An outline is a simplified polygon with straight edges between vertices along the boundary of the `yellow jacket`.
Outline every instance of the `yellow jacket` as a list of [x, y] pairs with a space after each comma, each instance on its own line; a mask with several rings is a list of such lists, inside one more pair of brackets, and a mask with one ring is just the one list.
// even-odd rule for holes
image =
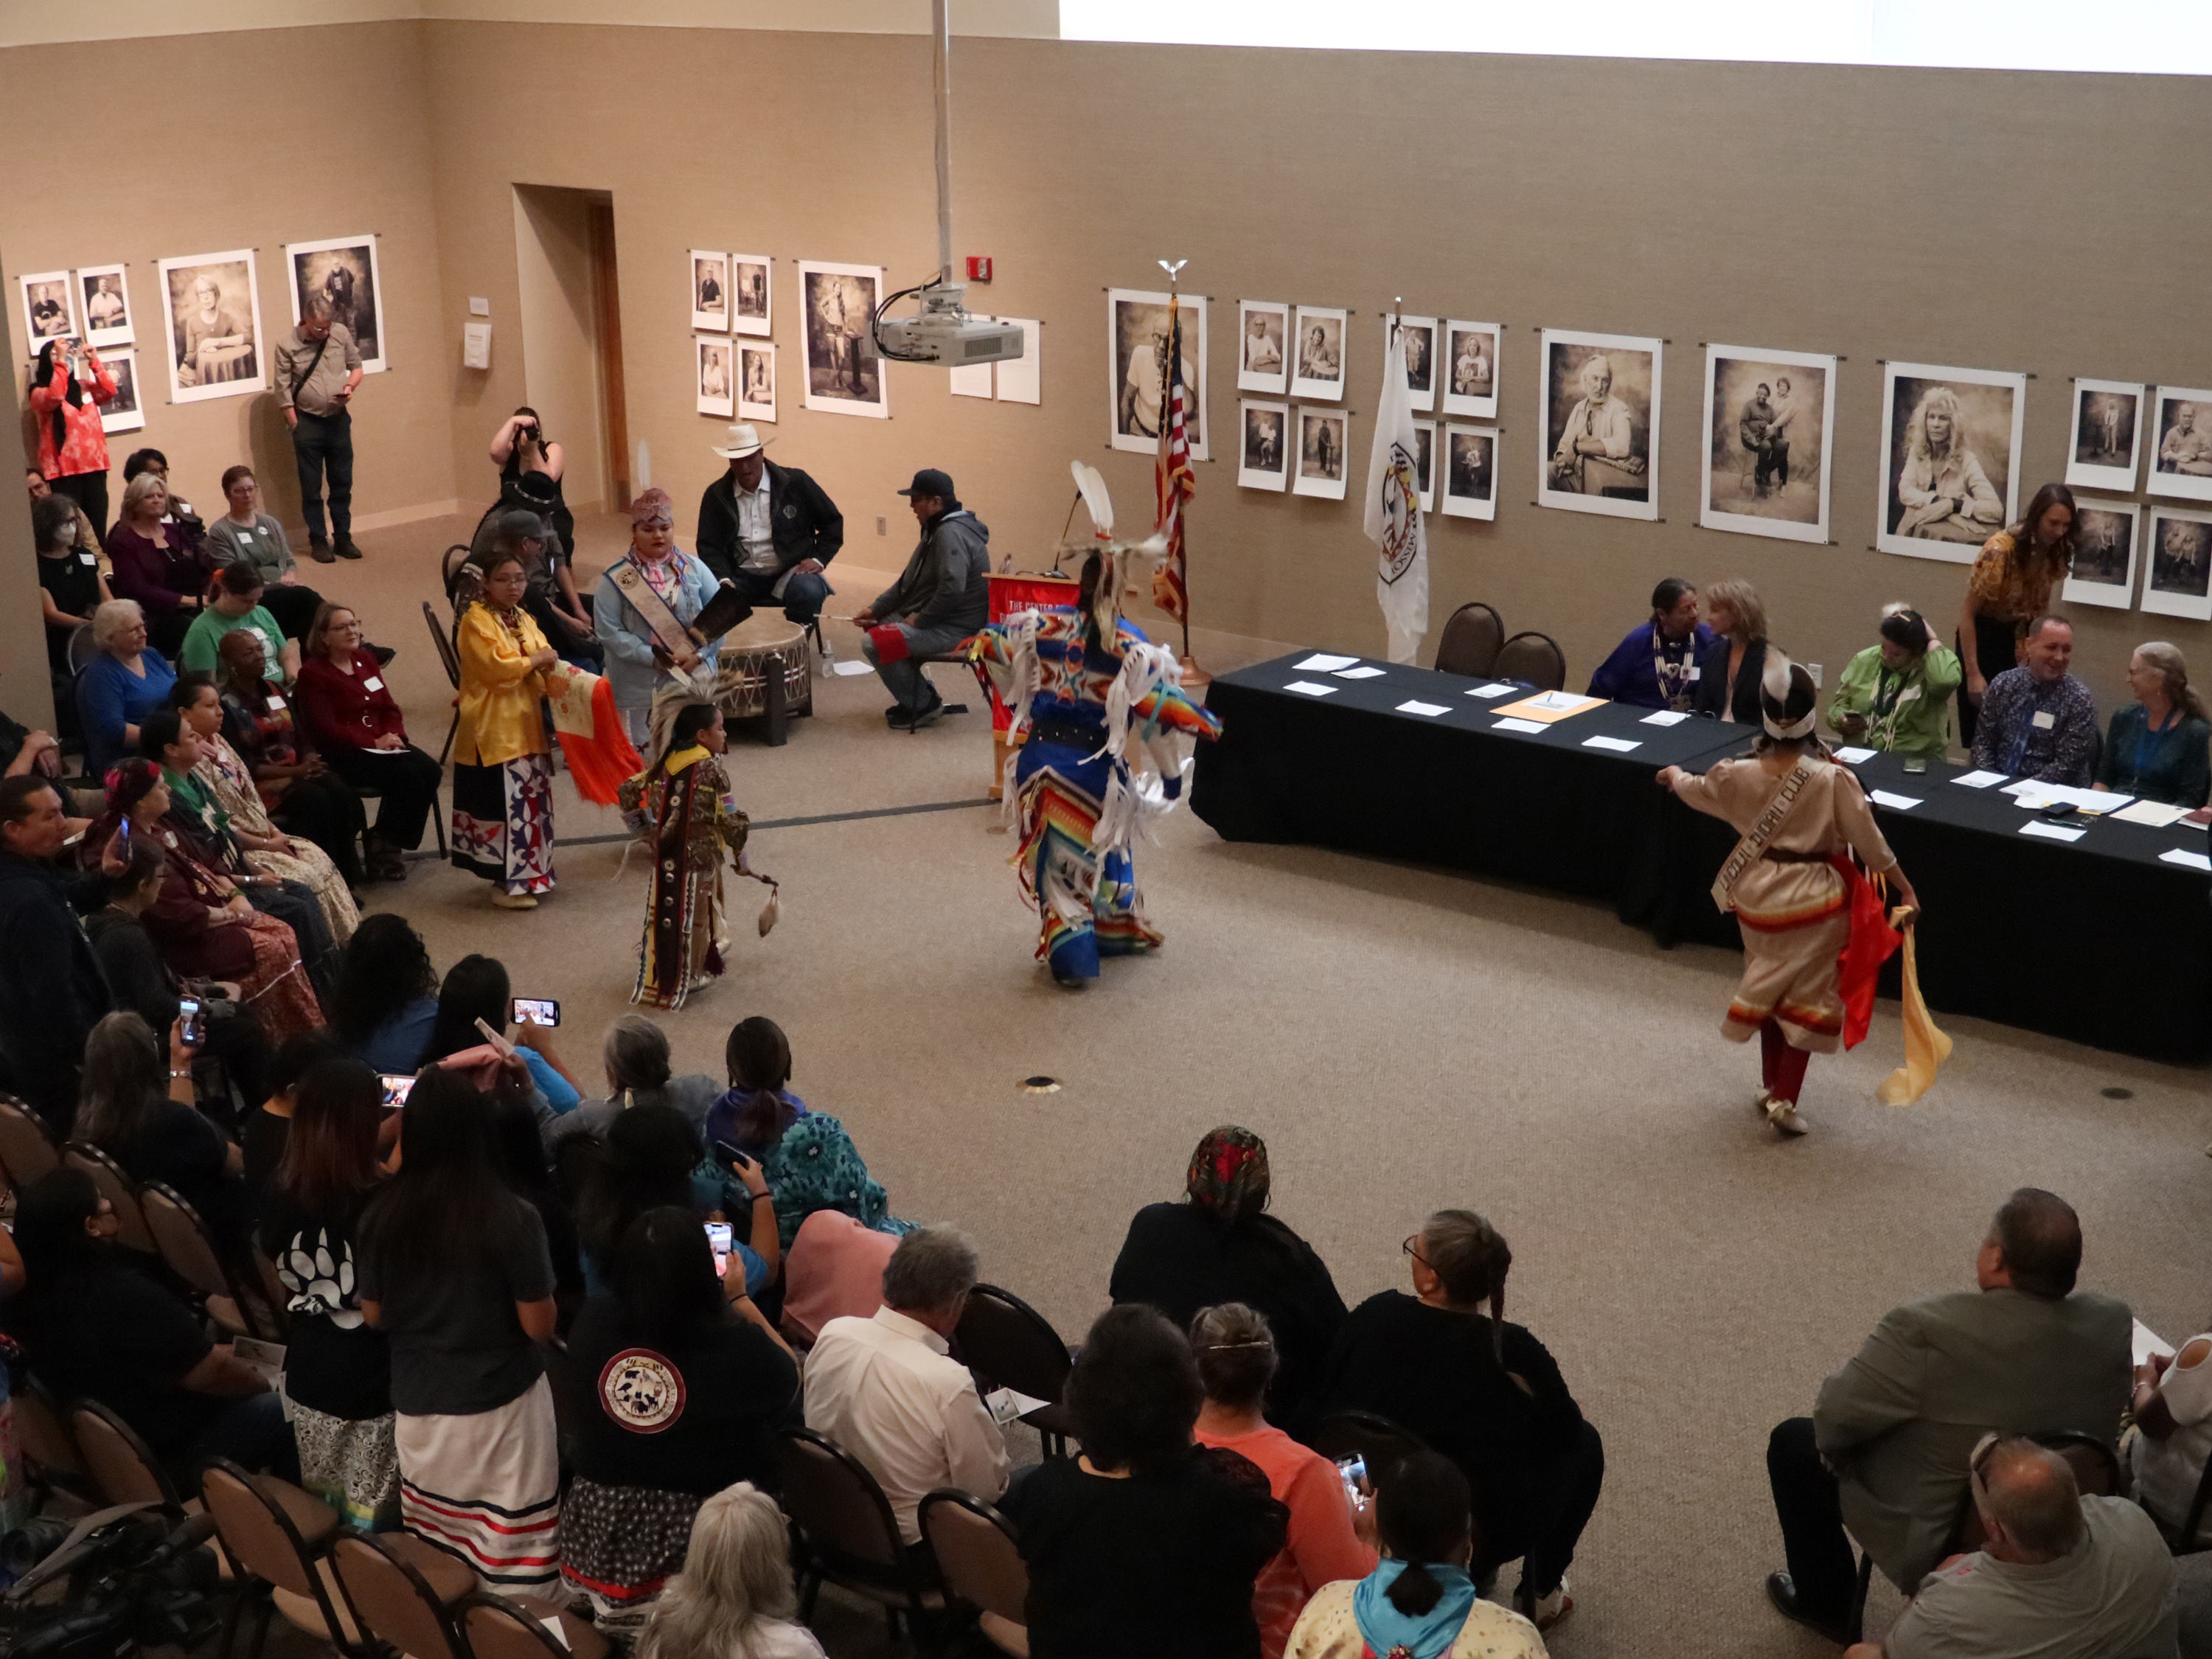
[[459, 718], [453, 757], [458, 764], [493, 765], [550, 750], [540, 708], [544, 690], [544, 673], [530, 667], [529, 657], [549, 644], [528, 613], [519, 613], [520, 639], [507, 629], [490, 610], [479, 602], [470, 605], [459, 623], [457, 644], [461, 672], [458, 701]]

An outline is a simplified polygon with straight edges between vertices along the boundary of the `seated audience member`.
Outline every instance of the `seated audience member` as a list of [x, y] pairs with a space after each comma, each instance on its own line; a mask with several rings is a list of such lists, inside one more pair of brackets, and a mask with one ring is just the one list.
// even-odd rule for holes
[[2177, 1653], [2176, 1567], [2154, 1524], [2139, 1507], [2122, 1498], [2081, 1495], [2069, 1462], [2031, 1439], [1989, 1435], [1972, 1454], [1968, 1482], [1986, 1540], [1978, 1551], [1953, 1557], [1929, 1575], [1881, 1641], [1851, 1645], [1845, 1659], [2041, 1659], [2042, 1656], [2162, 1659]]
[[185, 1042], [179, 1019], [167, 1029], [165, 1046], [135, 1011], [107, 1014], [94, 1028], [86, 1045], [83, 1080], [72, 1138], [106, 1152], [137, 1184], [164, 1183], [185, 1200], [207, 1224], [220, 1249], [240, 1255], [246, 1239], [247, 1207], [241, 1150], [196, 1108], [191, 1067], [194, 1050]]
[[125, 490], [120, 519], [106, 533], [106, 550], [113, 568], [110, 586], [118, 599], [131, 599], [142, 608], [153, 642], [165, 655], [174, 657], [201, 608], [204, 594], [213, 571], [211, 563], [191, 548], [178, 524], [164, 521], [168, 511], [167, 489], [159, 477], [149, 471], [133, 478]]
[[1289, 1510], [1288, 1539], [1283, 1549], [1261, 1571], [1254, 1589], [1253, 1610], [1260, 1629], [1262, 1659], [1279, 1659], [1300, 1611], [1320, 1587], [1337, 1581], [1364, 1579], [1377, 1565], [1372, 1504], [1351, 1501], [1337, 1466], [1267, 1423], [1262, 1407], [1279, 1360], [1266, 1317], [1245, 1304], [1232, 1303], [1205, 1309], [1194, 1318], [1189, 1338], [1206, 1396], [1194, 1431], [1199, 1444], [1228, 1449], [1247, 1458], [1267, 1475], [1271, 1492]]
[[54, 866], [70, 830], [58, 787], [44, 776], [12, 775], [0, 781], [0, 1056], [8, 1084], [57, 1134], [65, 1134], [76, 1110], [79, 1069], [86, 1042], [95, 1023], [112, 1006], [112, 994], [76, 914], [97, 903], [101, 881], [121, 875], [127, 866], [122, 851], [102, 845], [88, 872], [67, 882]]
[[2043, 1189], [2020, 1188], [2000, 1208], [1976, 1256], [1977, 1291], [1947, 1291], [1892, 1310], [1849, 1364], [1823, 1383], [1813, 1418], [1785, 1419], [1770, 1437], [1768, 1470], [1789, 1570], [1767, 1576], [1768, 1595], [1785, 1615], [1842, 1641], [1855, 1589], [1856, 1562], [1845, 1527], [1893, 1584], [1908, 1594], [1942, 1559], [1961, 1509], [1968, 1453], [1984, 1432], [2036, 1433], [2067, 1428], [2113, 1441], [2130, 1393], [2132, 1318], [2124, 1303], [2074, 1288], [2082, 1248], [2079, 1219], [2066, 1202]]
[[36, 502], [51, 495], [51, 486], [36, 467], [26, 467], [27, 496], [29, 502], [34, 506]]
[[811, 1631], [793, 1620], [797, 1607], [788, 1528], [776, 1502], [748, 1483], [738, 1483], [705, 1500], [692, 1523], [681, 1571], [668, 1580], [633, 1651], [641, 1659], [823, 1659], [824, 1652]]
[[324, 1031], [301, 1033], [287, 1039], [270, 1058], [264, 1073], [265, 1093], [240, 1122], [238, 1137], [243, 1153], [244, 1172], [250, 1197], [258, 1203], [283, 1159], [288, 1143], [301, 1082], [307, 1073], [326, 1060], [344, 1057]]
[[120, 759], [137, 750], [139, 726], [147, 715], [164, 706], [176, 675], [168, 661], [149, 644], [147, 629], [138, 604], [127, 599], [100, 605], [93, 617], [94, 640], [99, 648], [76, 678], [76, 702], [85, 745], [87, 770], [100, 778]]
[[29, 1183], [20, 1197], [13, 1232], [27, 1281], [23, 1291], [0, 1306], [0, 1324], [22, 1347], [34, 1378], [59, 1399], [92, 1399], [109, 1407], [141, 1437], [183, 1491], [197, 1492], [199, 1462], [211, 1456], [227, 1456], [249, 1468], [295, 1479], [297, 1450], [278, 1395], [225, 1344], [210, 1344], [192, 1307], [139, 1267], [141, 1258], [113, 1243], [118, 1221], [88, 1173], [63, 1166]]
[[2150, 641], [2136, 647], [2130, 658], [2125, 679], [2137, 701], [2113, 714], [2096, 770], [2095, 789], [2124, 793], [2158, 802], [2195, 808], [2205, 805], [2212, 793], [2212, 720], [2201, 696], [2190, 686], [2185, 661], [2179, 649], [2166, 641]]
[[554, 1272], [559, 1333], [564, 1334], [583, 1303], [586, 1290], [577, 1227], [568, 1204], [556, 1185], [541, 1136], [541, 1118], [525, 1074], [511, 1066], [504, 1066], [487, 1095], [491, 1103], [495, 1157], [506, 1187], [535, 1208], [545, 1230], [549, 1255]]
[[852, 1216], [870, 1229], [899, 1237], [913, 1231], [913, 1224], [890, 1215], [887, 1189], [872, 1178], [841, 1121], [824, 1114], [811, 1113], [797, 1121], [760, 1161], [778, 1214], [781, 1249], [788, 1253], [805, 1218], [823, 1209], [834, 1209]]
[[629, 1224], [616, 1252], [610, 1289], [589, 1300], [554, 1369], [572, 1443], [574, 1474], [563, 1504], [559, 1541], [563, 1580], [574, 1597], [589, 1601], [596, 1624], [618, 1638], [635, 1636], [671, 1575], [682, 1566], [695, 1520], [706, 1499], [739, 1480], [772, 1486], [776, 1468], [775, 1431], [794, 1418], [799, 1375], [793, 1356], [739, 1285], [726, 1286], [696, 1214], [685, 1206], [648, 1210]]
[[2172, 1355], [2154, 1354], [2136, 1368], [2130, 1410], [2139, 1432], [2126, 1446], [2136, 1499], [2184, 1547], [2197, 1548], [2212, 1540], [2212, 1512], [2201, 1521], [2195, 1538], [2180, 1540], [2209, 1459], [2212, 1459], [2212, 1334], [2191, 1337]]
[[1386, 1558], [1358, 1583], [1338, 1581], [1322, 1587], [1297, 1616], [1286, 1648], [1287, 1659], [1364, 1659], [1370, 1655], [1405, 1654], [1411, 1659], [1546, 1659], [1542, 1638], [1526, 1619], [1480, 1597], [1468, 1570], [1476, 1546], [1466, 1478], [1449, 1459], [1431, 1450], [1408, 1455], [1379, 1475], [1374, 1504]]
[[[350, 888], [366, 878], [404, 879], [398, 851], [383, 848], [366, 830], [366, 807], [354, 788], [305, 743], [282, 687], [265, 678], [264, 641], [254, 630], [239, 629], [226, 636], [218, 649], [216, 719], [222, 738], [234, 757], [223, 768], [242, 795], [248, 783], [258, 799], [258, 813], [320, 847]], [[372, 866], [365, 872], [356, 847], [367, 845]]]
[[930, 725], [941, 716], [945, 704], [915, 659], [949, 652], [988, 621], [988, 576], [991, 570], [988, 527], [957, 499], [951, 477], [939, 470], [917, 471], [909, 488], [902, 491], [921, 528], [921, 538], [897, 580], [853, 619], [864, 632], [862, 653], [895, 700], [885, 716], [891, 726], [904, 729]]
[[1879, 628], [1880, 642], [1853, 655], [1828, 702], [1828, 719], [1834, 730], [1850, 744], [1941, 759], [1948, 745], [1948, 699], [1962, 672], [1956, 653], [1941, 644], [1931, 626], [1917, 612], [1899, 602], [1885, 607]]
[[513, 1039], [535, 1087], [542, 1093], [554, 1115], [570, 1111], [581, 1099], [580, 1089], [556, 1052], [550, 1028], [527, 1023], [514, 1025], [508, 975], [503, 964], [495, 959], [471, 953], [449, 969], [439, 991], [438, 1015], [422, 1060], [427, 1065], [486, 1042], [477, 1023], [504, 1037], [514, 1026]]
[[438, 1020], [440, 983], [422, 938], [401, 915], [382, 913], [368, 916], [347, 946], [337, 974], [330, 1010], [331, 1035], [343, 1048], [379, 1073], [412, 1076], [421, 1066]]
[[1518, 1594], [1524, 1612], [1544, 1629], [1571, 1610], [1565, 1573], [1601, 1492], [1605, 1461], [1598, 1431], [1585, 1420], [1552, 1356], [1525, 1328], [1502, 1320], [1503, 1293], [1512, 1256], [1506, 1241], [1481, 1217], [1466, 1210], [1437, 1211], [1401, 1247], [1410, 1259], [1414, 1296], [1386, 1290], [1352, 1310], [1337, 1338], [1319, 1404], [1324, 1408], [1373, 1410], [1402, 1425], [1457, 1463], [1470, 1482], [1479, 1540], [1475, 1576], [1487, 1584], [1503, 1563], [1524, 1557]]
[[740, 1261], [746, 1294], [760, 1296], [775, 1282], [781, 1255], [768, 1184], [757, 1162], [732, 1176], [706, 1159], [697, 1133], [676, 1109], [665, 1103], [641, 1104], [621, 1113], [600, 1144], [586, 1147], [591, 1156], [582, 1161], [564, 1157], [564, 1170], [581, 1168], [577, 1203], [578, 1229], [587, 1285], [595, 1294], [608, 1284], [616, 1250], [632, 1222], [647, 1210], [668, 1206], [688, 1207], [696, 1221], [725, 1218], [733, 1225], [733, 1255]]
[[805, 1368], [805, 1421], [859, 1457], [882, 1486], [908, 1547], [921, 1540], [915, 1512], [920, 1499], [931, 1491], [949, 1486], [994, 1501], [1006, 1489], [1009, 1465], [1003, 1435], [979, 1395], [969, 1369], [949, 1354], [949, 1342], [979, 1274], [976, 1251], [966, 1236], [947, 1226], [919, 1228], [902, 1239], [883, 1272], [883, 1305], [871, 1318], [834, 1318], [823, 1328]]
[[1294, 1429], [1303, 1426], [1332, 1343], [1346, 1316], [1345, 1305], [1318, 1254], [1284, 1223], [1266, 1212], [1272, 1182], [1266, 1146], [1257, 1134], [1237, 1126], [1222, 1126], [1201, 1139], [1187, 1169], [1185, 1201], [1148, 1204], [1135, 1215], [1112, 1272], [1109, 1291], [1114, 1303], [1148, 1303], [1184, 1328], [1202, 1308], [1233, 1302], [1249, 1305], [1266, 1316], [1279, 1361], [1267, 1403], [1272, 1419]]
[[179, 653], [180, 668], [206, 673], [216, 672], [219, 644], [234, 629], [251, 629], [263, 642], [266, 667], [288, 687], [296, 680], [299, 665], [298, 643], [286, 637], [272, 614], [261, 604], [264, 590], [258, 573], [251, 564], [240, 562], [222, 565], [208, 586], [202, 610], [186, 632]]
[[2049, 613], [2030, 624], [2024, 646], [2022, 665], [1996, 676], [1979, 702], [1972, 751], [1976, 768], [2081, 788], [2091, 784], [2091, 757], [2097, 742], [2095, 706], [2089, 690], [2068, 672], [2073, 644], [2072, 625], [2064, 617]]
[[1715, 640], [1699, 661], [1698, 679], [1692, 692], [1692, 710], [1699, 715], [1760, 729], [1759, 688], [1767, 650], [1767, 621], [1764, 607], [1748, 580], [1729, 578], [1711, 584], [1704, 592], [1705, 607]]
[[1632, 630], [1592, 676], [1587, 695], [1656, 709], [1690, 710], [1700, 678], [1699, 664], [1713, 647], [1715, 634], [1699, 620], [1697, 589], [1685, 579], [1669, 576], [1656, 586], [1651, 597], [1652, 618]]
[[299, 1448], [301, 1483], [359, 1529], [391, 1530], [398, 1525], [400, 1506], [388, 1338], [362, 1318], [357, 1289], [356, 1247], [362, 1213], [382, 1182], [378, 1148], [383, 1118], [380, 1089], [375, 1073], [352, 1058], [322, 1059], [299, 1079], [290, 1106], [289, 1136], [261, 1198], [256, 1241], [289, 1294], [283, 1390]]
[[571, 564], [572, 554], [538, 510], [520, 505], [522, 487], [520, 482], [505, 487], [503, 496], [519, 504], [488, 514], [478, 527], [472, 544], [470, 562], [481, 571], [494, 551], [519, 553], [525, 561], [528, 584], [522, 605], [562, 659], [597, 672], [605, 655], [594, 636], [592, 617], [575, 589]]
[[[206, 529], [204, 519], [191, 504], [170, 490], [161, 523], [177, 528], [186, 544], [197, 553], [203, 550]], [[123, 478], [126, 486], [142, 473], [149, 473], [160, 480], [167, 491], [169, 483], [169, 465], [163, 451], [146, 447], [131, 453], [123, 465]]]
[[276, 620], [288, 641], [301, 639], [322, 601], [318, 592], [301, 582], [293, 550], [280, 521], [260, 509], [258, 482], [251, 469], [234, 465], [222, 474], [222, 486], [228, 510], [207, 527], [205, 550], [221, 564], [243, 564], [251, 568], [265, 588], [261, 604]]
[[1262, 1649], [1253, 1607], [1255, 1581], [1287, 1539], [1289, 1512], [1269, 1492], [1267, 1475], [1236, 1452], [1195, 1445], [1192, 1436], [1203, 1399], [1197, 1368], [1183, 1334], [1150, 1307], [1126, 1305], [1108, 1310], [1089, 1328], [1064, 1393], [1084, 1449], [1077, 1460], [1050, 1459], [1027, 1474], [1005, 1500], [1030, 1574], [1026, 1625], [1031, 1653], [1042, 1659], [1175, 1654], [1256, 1659]]
[[355, 789], [379, 791], [379, 812], [365, 845], [369, 867], [383, 879], [404, 879], [404, 866], [399, 854], [419, 848], [438, 797], [443, 771], [437, 761], [410, 744], [400, 710], [383, 679], [380, 662], [363, 643], [359, 617], [348, 607], [326, 604], [317, 611], [304, 638], [296, 697], [304, 737], [329, 767]]
[[58, 703], [66, 702], [74, 675], [67, 657], [71, 639], [80, 627], [89, 625], [98, 607], [113, 599], [94, 555], [77, 549], [76, 537], [79, 509], [70, 497], [50, 495], [33, 505], [32, 518], [49, 664]]
[[548, 1140], [556, 1142], [575, 1133], [604, 1135], [625, 1109], [635, 1105], [655, 1103], [673, 1106], [696, 1131], [703, 1131], [708, 1110], [720, 1091], [712, 1078], [700, 1073], [672, 1078], [669, 1042], [662, 1029], [644, 1016], [629, 1015], [619, 1018], [609, 1029], [601, 1054], [608, 1093], [602, 1098], [587, 1099], [556, 1120], [548, 1131]]
[[898, 1243], [895, 1236], [871, 1230], [850, 1216], [834, 1210], [819, 1210], [805, 1217], [785, 1259], [785, 1288], [781, 1328], [810, 1346], [832, 1319], [848, 1316], [870, 1320], [882, 1305], [882, 1275]]
[[794, 1123], [809, 1114], [804, 1103], [787, 1088], [793, 1067], [790, 1043], [781, 1029], [767, 1018], [755, 1015], [733, 1026], [726, 1044], [726, 1068], [731, 1087], [708, 1110], [703, 1129], [710, 1146], [719, 1142], [735, 1146], [752, 1157], [767, 1157]]

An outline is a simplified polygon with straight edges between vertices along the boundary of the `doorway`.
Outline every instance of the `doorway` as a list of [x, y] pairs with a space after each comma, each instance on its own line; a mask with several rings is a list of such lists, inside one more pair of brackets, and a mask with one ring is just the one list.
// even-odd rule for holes
[[526, 401], [538, 411], [547, 436], [564, 446], [564, 495], [573, 512], [623, 509], [631, 495], [612, 200], [610, 192], [551, 186], [516, 185], [513, 190]]

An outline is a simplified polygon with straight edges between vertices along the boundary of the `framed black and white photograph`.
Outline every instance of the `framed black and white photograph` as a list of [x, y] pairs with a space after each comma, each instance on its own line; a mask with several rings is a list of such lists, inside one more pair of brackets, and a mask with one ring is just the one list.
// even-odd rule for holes
[[1443, 477], [1439, 479], [1443, 514], [1482, 520], [1495, 520], [1498, 431], [1495, 427], [1450, 423], [1443, 428], [1444, 455]]
[[1302, 409], [1296, 411], [1297, 438], [1294, 494], [1336, 500], [1343, 500], [1346, 495], [1348, 418], [1345, 411]]
[[1423, 413], [1435, 410], [1437, 379], [1436, 363], [1438, 333], [1437, 319], [1385, 313], [1382, 318], [1386, 368], [1392, 362], [1389, 345], [1393, 321], [1399, 325], [1398, 337], [1401, 343], [1397, 361], [1401, 364], [1412, 408]]
[[1241, 487], [1279, 492], [1287, 489], [1290, 472], [1291, 411], [1287, 404], [1243, 398], [1239, 404], [1242, 438], [1238, 481]]
[[738, 420], [776, 422], [776, 346], [771, 343], [739, 342], [738, 345]]
[[101, 360], [117, 386], [114, 395], [100, 404], [103, 433], [110, 434], [143, 429], [147, 423], [139, 386], [136, 349], [126, 348], [101, 353]]
[[2064, 480], [2071, 487], [2132, 491], [2136, 487], [2146, 387], [2142, 384], [2081, 379], [2075, 380], [2070, 450]]
[[731, 257], [726, 252], [690, 250], [691, 325], [695, 330], [728, 332], [731, 327]]
[[2141, 602], [2142, 611], [2198, 620], [2212, 620], [2212, 513], [2153, 504], [2149, 510], [2151, 520], [2148, 569]]
[[71, 300], [71, 273], [65, 270], [23, 276], [19, 280], [28, 356], [34, 358], [40, 348], [46, 341], [76, 337], [77, 331]]
[[771, 332], [771, 312], [772, 258], [767, 255], [738, 253], [730, 256], [731, 329], [739, 334], [767, 337]]
[[260, 392], [266, 388], [267, 371], [253, 249], [160, 259], [157, 264], [172, 401], [187, 403]]
[[1239, 352], [1237, 384], [1240, 390], [1283, 396], [1287, 392], [1289, 366], [1289, 307], [1284, 303], [1242, 300], [1239, 303]]
[[[1109, 366], [1109, 441], [1115, 449], [1148, 454], [1158, 453], [1162, 403], [1167, 380], [1169, 296], [1166, 293], [1113, 289], [1107, 293]], [[1177, 314], [1182, 341], [1181, 374], [1186, 391], [1186, 430], [1193, 460], [1203, 461], [1211, 458], [1204, 416], [1207, 371], [1205, 296], [1180, 295]]]
[[734, 371], [732, 343], [726, 338], [694, 336], [696, 373], [696, 409], [698, 413], [730, 418], [734, 413]]
[[86, 342], [98, 349], [135, 342], [135, 329], [130, 308], [124, 264], [78, 268], [75, 273], [76, 289]]
[[1886, 366], [1882, 416], [1881, 502], [1876, 544], [1881, 551], [1972, 564], [1988, 538], [2015, 520], [2026, 387], [2024, 374], [1890, 361]]
[[1543, 442], [1540, 460], [1538, 501], [1542, 506], [1612, 516], [1656, 520], [1663, 341], [1658, 338], [1546, 329], [1540, 332], [1539, 411]]
[[2133, 604], [2142, 507], [2130, 501], [2077, 496], [2075, 533], [2076, 549], [2063, 592], [2063, 602], [2126, 609]]
[[1348, 314], [1346, 309], [1298, 306], [1292, 334], [1292, 397], [1340, 400], [1344, 393], [1345, 341]]
[[1442, 408], [1443, 414], [1493, 420], [1498, 413], [1498, 381], [1502, 324], [1446, 319], [1442, 327]]
[[376, 236], [360, 235], [286, 245], [291, 322], [297, 325], [310, 301], [319, 300], [327, 307], [333, 322], [347, 329], [362, 356], [364, 373], [381, 373], [387, 368]]
[[1830, 475], [1837, 359], [1832, 356], [1715, 344], [1707, 345], [1700, 524], [1705, 528], [1819, 544], [1830, 539]]
[[883, 267], [803, 260], [797, 262], [804, 315], [804, 372], [802, 404], [805, 409], [878, 418], [888, 418], [886, 366], [870, 347], [874, 314], [884, 294]]
[[1437, 428], [1436, 421], [1417, 418], [1414, 422], [1417, 441], [1417, 475], [1419, 507], [1424, 514], [1431, 514], [1437, 510], [1437, 495], [1434, 459]]
[[2196, 500], [2212, 500], [2212, 391], [2160, 386], [2156, 390], [2151, 429], [2156, 442], [2146, 487], [2149, 494]]

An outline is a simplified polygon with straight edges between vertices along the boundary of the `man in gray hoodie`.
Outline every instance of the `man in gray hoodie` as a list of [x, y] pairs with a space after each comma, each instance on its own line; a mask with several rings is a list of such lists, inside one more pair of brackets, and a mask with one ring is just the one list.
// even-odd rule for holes
[[911, 486], [897, 493], [907, 497], [921, 530], [921, 540], [897, 580], [853, 619], [865, 632], [863, 653], [896, 701], [884, 714], [892, 729], [919, 729], [941, 718], [945, 706], [916, 659], [945, 653], [982, 627], [988, 619], [988, 530], [957, 498], [952, 479], [940, 470], [926, 469], [915, 473]]

